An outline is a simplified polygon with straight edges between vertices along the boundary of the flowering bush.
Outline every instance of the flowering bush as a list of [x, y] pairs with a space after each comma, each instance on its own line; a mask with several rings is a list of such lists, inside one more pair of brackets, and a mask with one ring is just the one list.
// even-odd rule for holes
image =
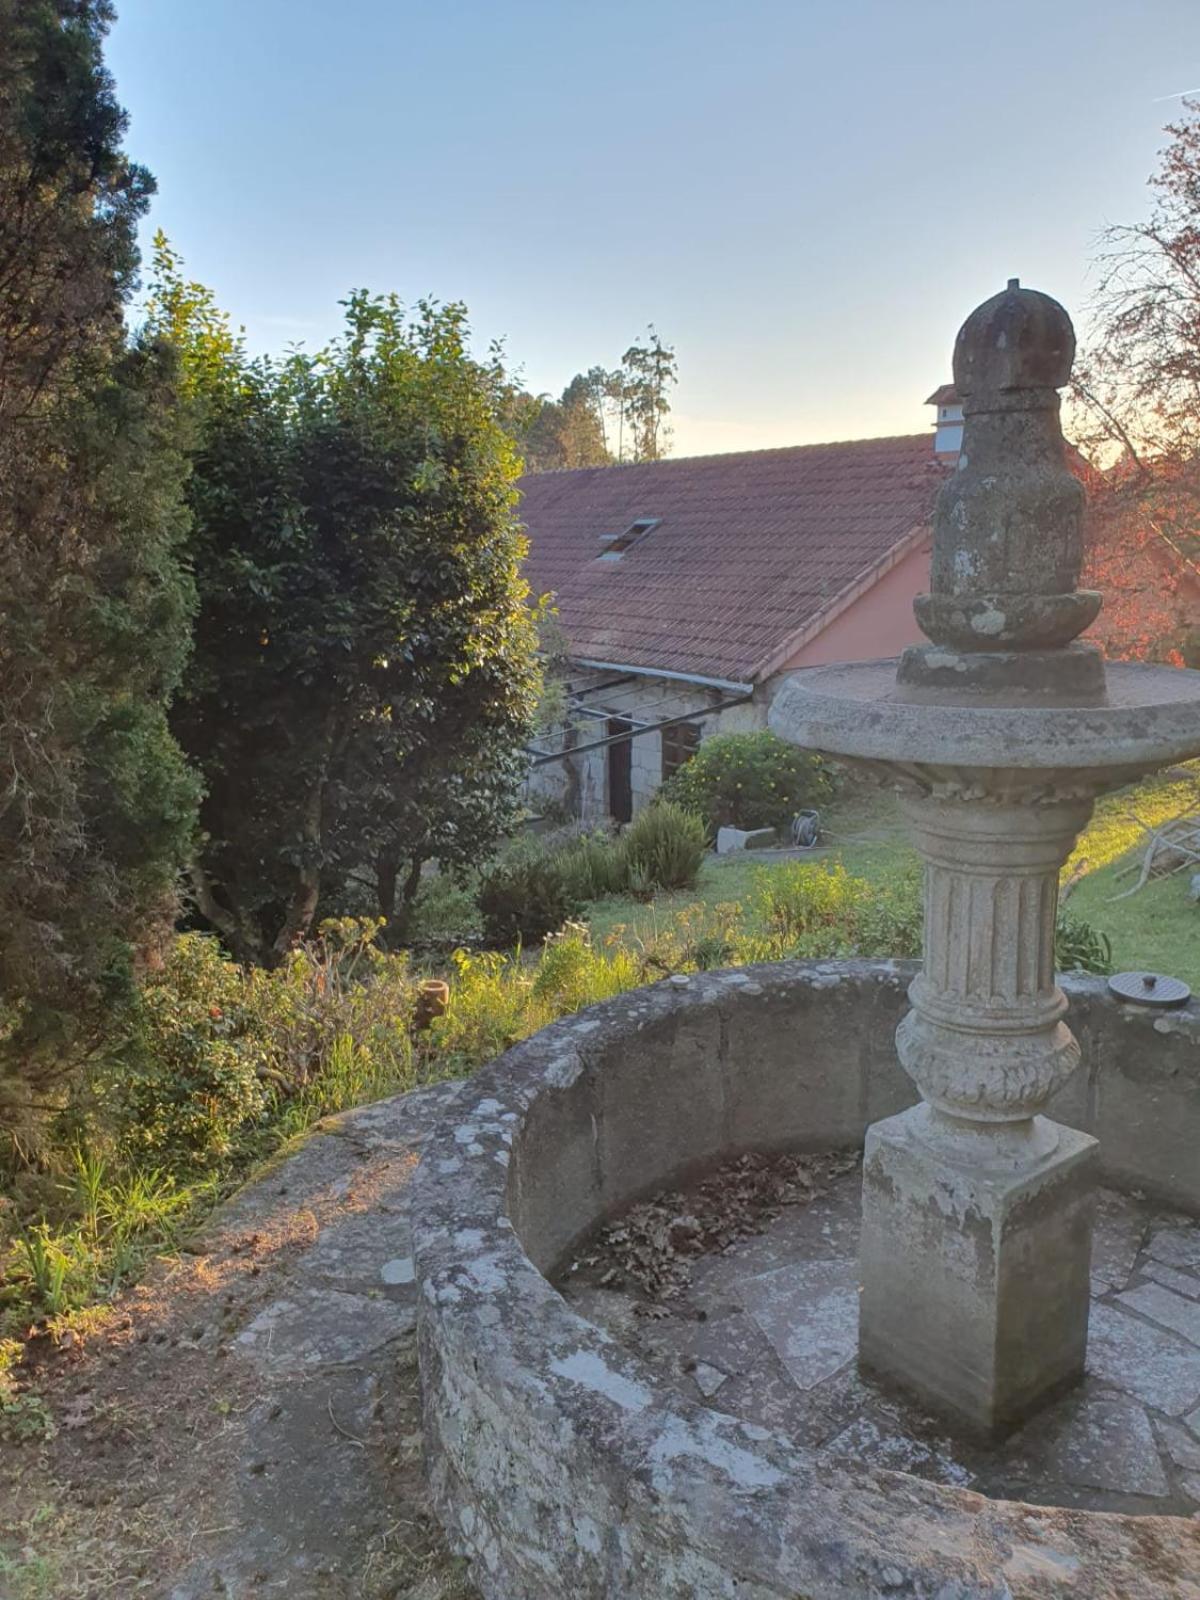
[[661, 797], [703, 817], [711, 836], [722, 826], [787, 829], [797, 811], [825, 803], [834, 792], [830, 770], [822, 758], [785, 741], [769, 731], [742, 734], [723, 734], [704, 741], [695, 755], [666, 781], [660, 791]]

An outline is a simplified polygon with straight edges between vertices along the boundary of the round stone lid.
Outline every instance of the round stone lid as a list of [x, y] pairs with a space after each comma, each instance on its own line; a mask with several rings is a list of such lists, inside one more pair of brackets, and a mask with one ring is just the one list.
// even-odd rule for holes
[[1190, 997], [1190, 987], [1181, 980], [1170, 976], [1146, 972], [1124, 972], [1112, 976], [1108, 983], [1109, 990], [1117, 998], [1126, 1002], [1155, 1007], [1170, 1008], [1184, 1005]]
[[1011, 279], [1006, 289], [979, 306], [966, 320], [957, 336], [953, 357], [953, 375], [957, 392], [965, 401], [986, 394], [1019, 389], [1058, 389], [1068, 382], [1075, 351], [1075, 336], [1069, 315], [1057, 301], [1042, 292], [1021, 288], [1018, 279]]
[[813, 750], [902, 767], [920, 765], [1039, 771], [1071, 769], [1128, 776], [1200, 754], [1200, 672], [1131, 663], [1107, 663], [1107, 701], [1087, 706], [988, 703], [986, 696], [917, 697], [897, 685], [895, 659], [801, 670], [790, 675], [776, 693], [768, 717], [770, 727], [784, 739]]

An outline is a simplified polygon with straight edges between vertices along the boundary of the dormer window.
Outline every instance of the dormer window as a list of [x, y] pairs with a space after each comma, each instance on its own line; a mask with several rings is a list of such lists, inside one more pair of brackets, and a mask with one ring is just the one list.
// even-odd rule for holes
[[655, 517], [638, 518], [620, 533], [600, 535], [603, 548], [597, 560], [616, 560], [661, 523], [662, 519]]

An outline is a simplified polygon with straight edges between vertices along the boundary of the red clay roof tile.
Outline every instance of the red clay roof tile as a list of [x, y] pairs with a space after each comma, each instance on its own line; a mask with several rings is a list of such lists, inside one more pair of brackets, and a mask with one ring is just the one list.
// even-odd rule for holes
[[[750, 682], [785, 643], [931, 518], [934, 496], [948, 469], [934, 457], [932, 434], [925, 434], [527, 475], [521, 481], [521, 514], [531, 540], [526, 574], [535, 593], [552, 592], [574, 657], [737, 682]], [[663, 521], [617, 560], [600, 560], [604, 534], [618, 534], [644, 516]]]

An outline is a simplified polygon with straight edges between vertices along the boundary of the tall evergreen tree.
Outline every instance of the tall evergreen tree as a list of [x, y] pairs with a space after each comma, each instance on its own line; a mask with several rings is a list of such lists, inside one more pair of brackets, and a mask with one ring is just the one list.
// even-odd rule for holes
[[671, 431], [668, 422], [670, 407], [669, 391], [677, 381], [677, 365], [674, 347], [663, 342], [653, 325], [648, 325], [645, 345], [633, 344], [624, 354], [618, 376], [623, 419], [629, 421], [633, 460], [637, 462], [657, 461], [669, 452]]
[[154, 341], [128, 337], [123, 311], [137, 271], [136, 227], [153, 191], [153, 180], [121, 148], [126, 123], [101, 55], [113, 10], [104, 0], [0, 0], [0, 763], [0, 1099], [27, 1101], [92, 1047], [130, 981], [135, 955], [172, 916], [175, 875], [190, 836], [199, 789], [167, 729], [166, 708], [186, 660], [193, 594], [179, 555], [188, 520], [182, 496], [185, 470], [171, 352]]

